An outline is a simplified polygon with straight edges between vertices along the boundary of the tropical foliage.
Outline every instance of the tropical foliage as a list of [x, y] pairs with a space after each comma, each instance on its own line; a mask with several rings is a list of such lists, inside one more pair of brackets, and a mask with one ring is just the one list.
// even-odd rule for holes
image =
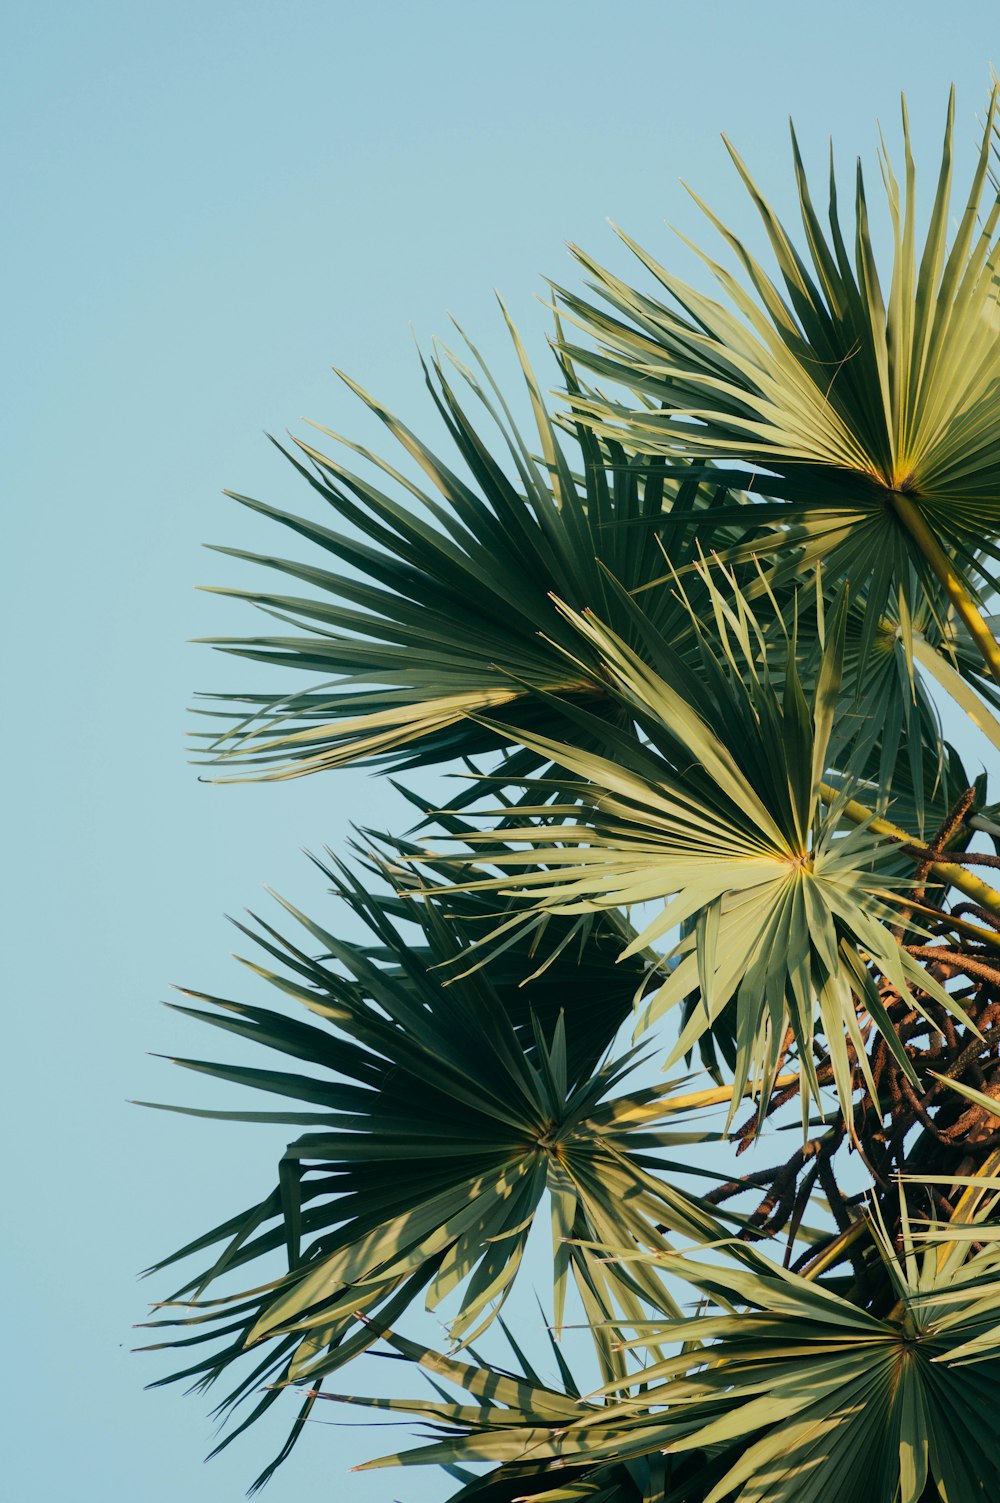
[[[229, 590], [288, 633], [224, 638], [214, 645], [277, 671], [275, 690], [226, 690], [202, 711], [199, 760], [219, 780], [291, 778], [363, 761], [375, 768], [457, 764], [468, 776], [446, 811], [409, 792], [421, 824], [407, 839], [362, 831], [349, 858], [317, 861], [353, 937], [291, 909], [293, 938], [261, 919], [244, 929], [268, 1003], [189, 993], [178, 1014], [270, 1051], [264, 1064], [180, 1057], [179, 1066], [256, 1093], [247, 1107], [166, 1108], [293, 1129], [257, 1199], [154, 1265], [186, 1270], [147, 1323], [175, 1366], [157, 1381], [220, 1389], [225, 1446], [296, 1393], [285, 1443], [254, 1484], [266, 1482], [326, 1401], [386, 1412], [420, 1431], [415, 1444], [369, 1464], [442, 1466], [456, 1503], [992, 1503], [1000, 1494], [1000, 941], [1000, 810], [968, 747], [1000, 748], [1000, 648], [992, 632], [1000, 542], [1000, 195], [994, 91], [961, 209], [952, 217], [953, 102], [928, 223], [921, 229], [905, 107], [902, 188], [880, 146], [886, 224], [874, 222], [860, 169], [846, 229], [831, 164], [828, 225], [821, 222], [793, 136], [802, 248], [731, 153], [763, 223], [774, 274], [711, 212], [735, 271], [703, 257], [721, 302], [635, 249], [646, 280], [636, 289], [580, 252], [592, 294], [557, 289], [556, 399], [548, 400], [508, 319], [534, 432], [526, 437], [479, 357], [439, 352], [424, 370], [449, 451], [443, 456], [352, 383], [400, 447], [399, 466], [334, 435], [340, 458], [299, 440], [287, 456], [319, 497], [318, 519], [238, 497], [309, 545], [294, 559], [225, 549], [280, 576], [278, 590]], [[363, 1372], [391, 1356], [390, 1396], [359, 1398]], [[510, 1324], [536, 1283], [548, 1314]], [[441, 1351], [421, 1336], [421, 1304], [439, 1321]]]

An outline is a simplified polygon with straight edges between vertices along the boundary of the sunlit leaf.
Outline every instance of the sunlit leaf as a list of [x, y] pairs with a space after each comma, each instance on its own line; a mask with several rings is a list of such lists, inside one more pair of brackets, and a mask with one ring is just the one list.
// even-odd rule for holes
[[[939, 580], [996, 670], [1000, 654], [976, 610], [977, 589], [992, 586], [1000, 531], [1000, 302], [998, 296], [1000, 201], [986, 180], [997, 103], [994, 90], [968, 195], [957, 222], [951, 220], [953, 99], [949, 108], [940, 172], [923, 247], [917, 248], [915, 173], [904, 103], [904, 184], [899, 188], [883, 141], [879, 157], [893, 246], [889, 282], [881, 278], [860, 165], [855, 191], [853, 256], [841, 225], [833, 166], [830, 171], [829, 230], [815, 208], [793, 133], [794, 163], [806, 247], [800, 252], [731, 146], [729, 152], [761, 218], [778, 272], [777, 282], [710, 210], [704, 209], [739, 268], [736, 275], [702, 254], [725, 299], [704, 297], [623, 237], [669, 298], [667, 303], [632, 288], [581, 252], [577, 253], [603, 303], [594, 306], [569, 291], [561, 295], [574, 320], [597, 340], [597, 350], [567, 346], [571, 358], [641, 399], [571, 392], [574, 416], [630, 450], [678, 461], [702, 458], [735, 466], [752, 506], [743, 526], [766, 522], [792, 529], [784, 541], [774, 534], [770, 546], [797, 550], [797, 564], [822, 560], [830, 576], [848, 576], [879, 613], [899, 588], [912, 594], [914, 579]], [[721, 511], [708, 522], [732, 520]]]
[[[674, 1183], [689, 1170], [673, 1154], [707, 1137], [678, 1084], [626, 1084], [636, 1062], [634, 1052], [608, 1057], [608, 1048], [647, 966], [645, 955], [623, 968], [613, 964], [621, 943], [613, 921], [569, 927], [572, 939], [537, 978], [530, 931], [525, 929], [494, 971], [489, 964], [445, 983], [475, 928], [476, 898], [407, 905], [418, 938], [408, 942], [398, 924], [398, 899], [373, 896], [345, 871], [328, 871], [338, 893], [371, 930], [374, 944], [347, 943], [297, 913], [308, 937], [323, 948], [317, 960], [264, 924], [253, 937], [280, 967], [252, 966], [306, 1016], [198, 994], [179, 1012], [293, 1060], [294, 1071], [178, 1058], [188, 1070], [285, 1099], [284, 1113], [183, 1108], [197, 1116], [288, 1123], [311, 1129], [289, 1143], [279, 1163], [277, 1185], [256, 1205], [191, 1240], [157, 1268], [209, 1251], [212, 1260], [175, 1292], [156, 1325], [178, 1331], [160, 1345], [217, 1339], [222, 1343], [180, 1374], [209, 1384], [227, 1373], [248, 1347], [253, 1369], [221, 1404], [224, 1414], [267, 1381], [312, 1384], [373, 1343], [372, 1315], [393, 1323], [418, 1296], [449, 1309], [451, 1336], [467, 1341], [492, 1320], [512, 1287], [536, 1215], [548, 1200], [552, 1222], [556, 1324], [561, 1324], [569, 1284], [582, 1283], [599, 1318], [641, 1312], [645, 1301], [666, 1299], [655, 1270], [616, 1270], [586, 1247], [627, 1235], [639, 1246], [664, 1247], [669, 1229], [712, 1239], [721, 1225], [699, 1198]], [[607, 1372], [620, 1365], [606, 1343]]]

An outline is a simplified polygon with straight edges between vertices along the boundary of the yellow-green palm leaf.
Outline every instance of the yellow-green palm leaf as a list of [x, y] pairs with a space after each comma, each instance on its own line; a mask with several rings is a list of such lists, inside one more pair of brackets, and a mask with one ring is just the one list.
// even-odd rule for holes
[[737, 464], [742, 485], [752, 467], [756, 517], [791, 525], [783, 544], [867, 587], [879, 611], [893, 583], [910, 589], [910, 565], [927, 578], [933, 570], [974, 620], [970, 591], [977, 581], [991, 583], [1000, 535], [1000, 242], [1000, 202], [987, 177], [997, 98], [993, 93], [967, 198], [951, 232], [953, 99], [949, 108], [941, 168], [926, 237], [918, 250], [914, 170], [904, 104], [904, 186], [900, 190], [883, 143], [879, 156], [893, 241], [891, 275], [884, 285], [860, 167], [857, 179], [852, 250], [841, 226], [833, 167], [830, 174], [829, 229], [821, 224], [793, 137], [796, 178], [805, 242], [800, 252], [733, 149], [732, 157], [760, 215], [780, 274], [775, 282], [738, 237], [706, 210], [739, 266], [737, 276], [704, 256], [725, 297], [718, 302], [687, 285], [628, 240], [671, 301], [636, 291], [579, 251], [604, 306], [563, 293], [572, 317], [597, 339], [597, 350], [571, 348], [572, 357], [639, 396], [640, 403], [597, 393], [570, 396], [576, 417], [641, 454]]
[[[413, 1413], [433, 1426], [429, 1443], [370, 1465], [499, 1461], [496, 1482], [520, 1477], [519, 1498], [630, 1498], [622, 1467], [642, 1455], [668, 1458], [671, 1486], [660, 1496], [709, 1503], [971, 1503], [986, 1503], [1000, 1494], [1000, 1458], [994, 1436], [1000, 1382], [1000, 1230], [995, 1221], [997, 1192], [987, 1183], [955, 1225], [914, 1227], [904, 1215], [900, 1249], [893, 1248], [877, 1220], [870, 1227], [888, 1277], [892, 1307], [874, 1313], [825, 1284], [791, 1273], [746, 1244], [717, 1249], [712, 1261], [678, 1252], [656, 1257], [657, 1266], [691, 1285], [706, 1299], [705, 1312], [637, 1327], [625, 1344], [643, 1361], [627, 1377], [578, 1402], [575, 1416], [561, 1407], [568, 1397], [527, 1382], [494, 1386], [487, 1372], [447, 1370], [426, 1353], [409, 1354], [474, 1396], [466, 1407], [390, 1400], [348, 1400]], [[490, 1475], [463, 1495], [489, 1499]], [[682, 1346], [662, 1361], [658, 1353], [674, 1342]], [[576, 1491], [558, 1491], [567, 1472]]]
[[657, 902], [659, 910], [624, 953], [626, 957], [680, 929], [682, 936], [663, 962], [667, 977], [645, 1002], [642, 1020], [648, 1023], [698, 992], [670, 1058], [683, 1056], [734, 1007], [737, 1098], [751, 1081], [767, 1099], [790, 1028], [803, 1075], [803, 1112], [818, 1092], [812, 1044], [818, 1029], [828, 1049], [843, 1110], [849, 1116], [854, 1083], [850, 1052], [866, 1070], [859, 1008], [873, 1020], [904, 1073], [914, 1078], [871, 971], [920, 1012], [929, 996], [964, 1022], [961, 1006], [909, 956], [892, 933], [894, 880], [887, 871], [899, 848], [861, 826], [844, 833], [841, 816], [850, 785], [827, 807], [824, 780], [838, 699], [844, 613], [828, 626], [822, 664], [808, 700], [797, 675], [795, 648], [785, 651], [783, 685], [775, 685], [756, 619], [737, 590], [730, 604], [709, 580], [721, 646], [703, 640], [700, 668], [689, 667], [654, 631], [646, 630], [642, 657], [591, 616], [566, 615], [603, 665], [604, 679], [641, 733], [603, 731], [605, 755], [582, 748], [599, 729], [576, 710], [582, 744], [556, 743], [525, 733], [525, 744], [565, 772], [539, 786], [550, 796], [561, 789], [563, 802], [516, 809], [534, 823], [506, 818], [500, 831], [472, 836], [477, 864], [500, 870], [471, 886], [520, 894], [542, 911], [566, 916]]

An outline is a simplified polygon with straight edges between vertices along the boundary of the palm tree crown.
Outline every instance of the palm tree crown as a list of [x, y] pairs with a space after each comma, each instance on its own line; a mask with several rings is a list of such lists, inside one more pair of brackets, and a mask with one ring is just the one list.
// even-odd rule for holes
[[[290, 778], [359, 761], [397, 769], [457, 763], [469, 777], [447, 810], [404, 788], [421, 821], [406, 838], [359, 831], [351, 862], [316, 862], [360, 940], [290, 909], [295, 937], [255, 920], [250, 970], [268, 989], [268, 1004], [189, 992], [181, 1016], [270, 1051], [265, 1063], [178, 1057], [184, 1069], [259, 1093], [247, 1109], [168, 1108], [291, 1130], [258, 1201], [188, 1239], [154, 1270], [186, 1266], [148, 1324], [179, 1366], [160, 1380], [220, 1389], [227, 1444], [297, 1389], [288, 1438], [254, 1485], [270, 1479], [322, 1399], [382, 1411], [419, 1427], [418, 1443], [368, 1464], [438, 1464], [470, 1503], [996, 1503], [1000, 1479], [1000, 811], [987, 771], [965, 767], [954, 727], [961, 713], [1000, 751], [1000, 652], [991, 615], [1000, 547], [1000, 190], [990, 168], [999, 108], [994, 88], [962, 212], [951, 216], [953, 101], [927, 231], [920, 241], [906, 107], [902, 189], [880, 145], [889, 234], [887, 278], [859, 169], [851, 232], [844, 229], [831, 165], [828, 227], [822, 224], [792, 135], [805, 247], [798, 249], [733, 151], [778, 266], [773, 276], [712, 213], [737, 272], [705, 259], [723, 300], [691, 288], [628, 241], [660, 289], [639, 292], [579, 251], [592, 293], [563, 290], [554, 344], [563, 391], [550, 409], [510, 322], [535, 431], [524, 439], [484, 366], [440, 352], [424, 370], [451, 453], [447, 459], [351, 382], [403, 451], [402, 467], [337, 437], [339, 458], [301, 441], [288, 456], [318, 497], [320, 521], [238, 497], [310, 547], [306, 560], [225, 550], [281, 576], [276, 589], [227, 591], [280, 622], [275, 634], [217, 639], [213, 645], [286, 674], [272, 692], [219, 694], [201, 752], [220, 780]], [[381, 1354], [416, 1381], [411, 1395], [363, 1399], [342, 1370]], [[508, 1322], [537, 1258], [549, 1261], [541, 1336]], [[444, 1352], [413, 1338], [416, 1305], [437, 1313]]]

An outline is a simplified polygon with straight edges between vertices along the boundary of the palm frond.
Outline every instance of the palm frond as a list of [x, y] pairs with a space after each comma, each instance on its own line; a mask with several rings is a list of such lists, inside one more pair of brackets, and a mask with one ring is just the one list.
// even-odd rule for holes
[[[519, 433], [491, 377], [450, 360], [502, 440], [508, 462], [499, 462], [460, 399], [441, 355], [425, 368], [427, 383], [455, 455], [448, 463], [372, 396], [347, 382], [430, 483], [424, 489], [385, 460], [326, 430], [320, 430], [365, 461], [363, 474], [301, 440], [287, 456], [345, 530], [337, 530], [240, 495], [236, 499], [308, 542], [314, 550], [312, 562], [220, 549], [308, 586], [310, 595], [231, 589], [219, 592], [251, 603], [298, 631], [293, 634], [208, 639], [227, 653], [318, 677], [313, 687], [274, 694], [215, 695], [225, 728], [201, 733], [206, 756], [223, 777], [286, 778], [367, 758], [380, 765], [417, 766], [518, 742], [517, 726], [552, 722], [530, 691], [541, 688], [600, 704], [604, 693], [598, 676], [586, 667], [571, 675], [549, 638], [568, 641], [567, 629], [552, 605], [551, 594], [619, 619], [617, 597], [607, 573], [628, 589], [641, 588], [662, 571], [662, 553], [651, 530], [617, 525], [658, 518], [667, 506], [681, 516], [717, 501], [720, 489], [709, 482], [665, 480], [660, 464], [627, 459], [618, 446], [577, 430], [577, 473], [546, 412], [533, 373], [511, 326], [537, 428], [538, 458]], [[670, 591], [659, 591], [649, 607], [666, 630], [676, 607]], [[486, 731], [469, 717], [489, 711], [496, 728]]]
[[[528, 1383], [496, 1387], [487, 1371], [440, 1371], [471, 1394], [490, 1396], [465, 1406], [419, 1405], [419, 1415], [431, 1429], [425, 1444], [369, 1464], [375, 1466], [494, 1460], [501, 1466], [463, 1496], [489, 1498], [488, 1485], [518, 1478], [521, 1498], [630, 1498], [621, 1470], [641, 1457], [665, 1456], [678, 1485], [660, 1496], [710, 1503], [926, 1503], [929, 1485], [946, 1503], [986, 1503], [1000, 1489], [1000, 1463], [989, 1427], [1000, 1391], [1000, 1229], [995, 1220], [998, 1183], [978, 1180], [969, 1209], [949, 1227], [905, 1221], [898, 1251], [876, 1218], [868, 1227], [891, 1279], [896, 1304], [882, 1314], [873, 1313], [822, 1284], [791, 1273], [744, 1243], [718, 1249], [711, 1263], [682, 1252], [657, 1255], [654, 1262], [691, 1285], [709, 1301], [705, 1314], [645, 1323], [625, 1341], [635, 1356], [649, 1351], [653, 1358], [566, 1412], [564, 1396]], [[341, 1399], [387, 1410], [418, 1408], [402, 1400]], [[413, 1350], [409, 1358], [432, 1366], [434, 1354]], [[681, 1348], [663, 1360], [658, 1354], [673, 1342]], [[691, 1491], [692, 1470], [702, 1486]]]
[[[829, 577], [848, 576], [878, 613], [895, 591], [938, 576], [981, 646], [993, 640], [973, 609], [977, 588], [992, 589], [1000, 535], [1000, 300], [1000, 200], [986, 181], [998, 99], [994, 89], [965, 206], [949, 247], [954, 98], [949, 106], [940, 173], [923, 248], [918, 254], [914, 171], [905, 101], [903, 108], [905, 175], [901, 192], [883, 141], [879, 157], [892, 234], [892, 268], [887, 290], [883, 289], [860, 166], [856, 186], [852, 259], [841, 223], [832, 161], [828, 232], [814, 205], [793, 131], [793, 155], [806, 250], [800, 252], [731, 146], [726, 145], [763, 224], [779, 272], [777, 282], [709, 209], [704, 210], [739, 265], [738, 276], [699, 252], [726, 299], [719, 303], [682, 282], [626, 237], [622, 237], [670, 298], [669, 304], [633, 289], [578, 250], [602, 306], [560, 289], [566, 309], [597, 340], [597, 350], [566, 344], [568, 357], [635, 394], [637, 402], [592, 391], [570, 393], [574, 419], [629, 450], [680, 462], [701, 459], [737, 466], [729, 481], [747, 489], [750, 515], [740, 506], [744, 527], [766, 522], [793, 531], [772, 536], [772, 548], [797, 546], [800, 562], [824, 561]], [[733, 520], [721, 510], [709, 522]]]
[[[713, 599], [715, 642], [703, 635], [700, 672], [681, 660], [655, 631], [646, 629], [641, 657], [591, 615], [564, 614], [603, 662], [605, 680], [638, 728], [640, 736], [604, 731], [605, 755], [523, 733], [525, 744], [566, 773], [555, 780], [562, 802], [517, 808], [532, 823], [503, 822], [501, 850], [491, 829], [474, 836], [474, 866], [487, 866], [492, 874], [468, 883], [474, 890], [516, 892], [542, 911], [569, 916], [666, 900], [623, 955], [662, 940], [683, 925], [681, 938], [663, 962], [668, 977], [644, 1004], [643, 1021], [648, 1024], [699, 991], [667, 1064], [690, 1049], [736, 999], [736, 1096], [751, 1082], [767, 1100], [791, 1031], [803, 1077], [803, 1112], [819, 1094], [812, 1044], [819, 1020], [845, 1117], [849, 1119], [855, 1064], [867, 1068], [858, 1004], [880, 1031], [903, 1073], [913, 1076], [868, 966], [873, 966], [894, 993], [922, 1014], [928, 996], [965, 1022], [960, 1005], [902, 949], [891, 930], [898, 879], [887, 870], [900, 849], [860, 825], [844, 835], [841, 824], [851, 785], [831, 797], [825, 785], [843, 653], [844, 610], [828, 627], [822, 665], [807, 701], [789, 649], [780, 693], [768, 666], [757, 619], [738, 589], [725, 598], [706, 568], [703, 583]], [[593, 731], [579, 709], [576, 723]]]
[[[529, 979], [537, 967], [528, 930], [508, 949], [496, 974], [488, 966], [444, 984], [474, 932], [475, 899], [409, 905], [420, 937], [410, 944], [397, 926], [398, 899], [373, 897], [344, 870], [326, 870], [336, 890], [373, 933], [374, 945], [346, 943], [296, 912], [295, 916], [324, 953], [316, 960], [264, 923], [253, 938], [282, 969], [247, 963], [311, 1016], [307, 1022], [271, 1009], [196, 993], [180, 1013], [292, 1058], [296, 1072], [198, 1059], [176, 1059], [186, 1069], [282, 1098], [279, 1112], [171, 1108], [210, 1118], [292, 1124], [309, 1129], [285, 1147], [274, 1187], [256, 1204], [188, 1242], [155, 1269], [208, 1252], [211, 1260], [171, 1296], [153, 1327], [174, 1331], [159, 1347], [218, 1342], [211, 1352], [172, 1376], [210, 1386], [247, 1355], [249, 1370], [219, 1407], [227, 1415], [266, 1380], [274, 1384], [315, 1382], [373, 1343], [373, 1317], [394, 1323], [420, 1293], [430, 1308], [457, 1302], [450, 1328], [454, 1340], [469, 1341], [495, 1317], [513, 1284], [538, 1208], [547, 1200], [552, 1218], [556, 1322], [561, 1324], [569, 1282], [576, 1282], [589, 1317], [598, 1322], [664, 1298], [656, 1273], [619, 1273], [581, 1245], [625, 1232], [643, 1246], [662, 1247], [669, 1228], [712, 1238], [721, 1224], [699, 1198], [673, 1183], [688, 1170], [669, 1153], [711, 1136], [691, 1120], [690, 1102], [671, 1106], [679, 1085], [620, 1088], [636, 1063], [635, 1051], [607, 1059], [607, 1048], [646, 968], [646, 957], [616, 968], [615, 925], [556, 925], [578, 941], [554, 957], [540, 987]], [[607, 1372], [620, 1368], [608, 1342], [601, 1342]], [[572, 1046], [568, 1041], [577, 1010], [583, 1026]], [[594, 1059], [599, 1028], [604, 1062]], [[254, 1288], [243, 1288], [252, 1264]]]

